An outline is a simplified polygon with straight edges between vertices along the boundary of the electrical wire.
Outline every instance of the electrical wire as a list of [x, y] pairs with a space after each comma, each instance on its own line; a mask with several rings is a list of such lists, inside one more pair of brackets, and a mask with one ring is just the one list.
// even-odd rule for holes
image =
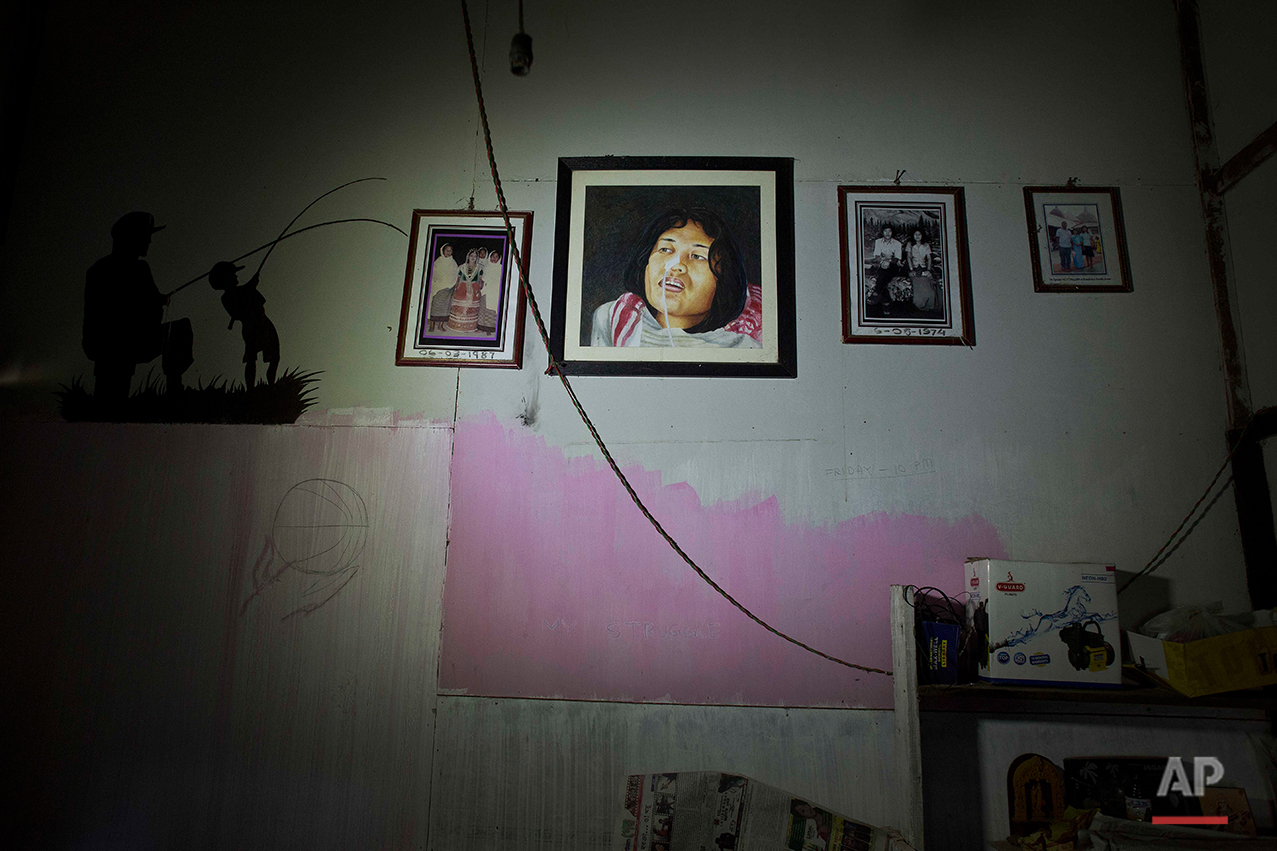
[[1119, 595], [1139, 579], [1150, 574], [1160, 567], [1163, 562], [1158, 562], [1159, 557], [1169, 548], [1181, 531], [1187, 524], [1197, 510], [1206, 499], [1242, 444], [1249, 429], [1254, 420], [1252, 415], [1241, 431], [1224, 461], [1200, 497], [1163, 545], [1144, 567], [1124, 583], [1118, 590]]
[[960, 593], [956, 598], [933, 586], [920, 586], [907, 585], [902, 590], [905, 596], [905, 601], [916, 613], [914, 621], [915, 642], [918, 670], [924, 682], [929, 679], [928, 640], [923, 625], [925, 621], [949, 624], [958, 627], [958, 637], [956, 651], [954, 655], [958, 676], [956, 682], [938, 684], [926, 683], [948, 689], [967, 684], [967, 680], [974, 677], [975, 655], [974, 648], [980, 637], [972, 624], [968, 622], [961, 597], [970, 595], [966, 592]]
[[521, 285], [549, 359], [549, 371], [558, 376], [578, 414], [586, 426], [608, 464], [634, 503], [674, 551], [715, 591], [754, 622], [773, 634], [799, 647], [825, 659], [853, 669], [890, 676], [891, 671], [849, 662], [816, 649], [782, 632], [764, 621], [733, 597], [704, 572], [662, 526], [647, 508], [613, 458], [582, 405], [551, 349], [548, 332], [527, 278], [512, 227], [496, 163], [481, 85], [473, 38], [466, 0], [461, 0], [467, 43], [484, 138], [498, 203], [506, 228], [515, 266], [519, 271]]
[[[930, 615], [931, 620], [941, 621], [939, 615], [944, 614], [949, 616], [954, 624], [960, 624], [964, 619], [962, 604], [939, 588], [932, 586], [920, 586], [908, 585], [904, 587], [906, 593], [913, 588], [912, 601], [906, 596], [906, 603], [916, 610], [921, 610], [924, 615]], [[933, 601], [928, 598], [929, 592], [938, 597], [945, 602]], [[921, 596], [924, 601], [920, 606], [917, 599]]]

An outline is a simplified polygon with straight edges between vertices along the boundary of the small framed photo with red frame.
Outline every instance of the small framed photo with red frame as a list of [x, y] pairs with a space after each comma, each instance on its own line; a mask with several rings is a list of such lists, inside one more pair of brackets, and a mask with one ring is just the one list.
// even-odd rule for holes
[[509, 212], [512, 233], [507, 231], [501, 212], [414, 210], [395, 363], [399, 366], [471, 366], [517, 368], [521, 367], [525, 302], [514, 247], [526, 276], [530, 252], [532, 212]]
[[1113, 293], [1133, 291], [1119, 190], [1115, 187], [1065, 186], [1025, 186], [1024, 192], [1035, 292], [1076, 293]]

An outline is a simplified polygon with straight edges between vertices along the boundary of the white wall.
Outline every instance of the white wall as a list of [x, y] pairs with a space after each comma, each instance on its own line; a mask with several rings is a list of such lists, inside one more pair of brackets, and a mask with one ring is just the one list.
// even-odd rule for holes
[[[791, 8], [715, 1], [658, 13], [647, 5], [529, 2], [526, 14], [537, 60], [527, 79], [507, 74], [504, 56], [516, 22], [514, 0], [473, 4], [494, 140], [511, 208], [535, 211], [531, 283], [543, 305], [550, 302], [557, 156], [618, 154], [766, 155], [795, 157], [799, 379], [790, 381], [578, 379], [578, 393], [620, 458], [689, 484], [706, 503], [752, 493], [776, 497], [790, 523], [820, 525], [879, 511], [952, 519], [977, 514], [996, 527], [1011, 558], [1104, 561], [1136, 571], [1156, 552], [1223, 459], [1225, 422], [1216, 334], [1170, 4], [1156, 0], [1079, 8], [1079, 25], [1061, 27], [1052, 9], [1005, 3], [805, 3]], [[147, 209], [168, 225], [151, 246], [150, 265], [164, 290], [271, 238], [314, 196], [350, 178], [385, 176], [327, 200], [308, 220], [370, 215], [407, 227], [412, 208], [492, 208], [458, 8], [453, 3], [202, 7], [53, 3], [7, 241], [0, 248], [0, 333], [6, 416], [47, 419], [49, 391], [92, 367], [78, 350], [84, 269], [109, 250], [108, 227], [125, 210]], [[416, 416], [443, 425], [491, 411], [506, 424], [539, 399], [535, 432], [568, 455], [588, 452], [587, 438], [530, 333], [523, 371], [412, 369], [392, 366], [407, 241], [385, 227], [335, 227], [282, 244], [262, 275], [268, 310], [283, 339], [284, 364], [325, 370], [312, 423]], [[560, 805], [535, 797], [494, 815], [452, 798], [461, 781], [487, 789], [513, 764], [549, 765], [552, 740], [623, 728], [633, 740], [609, 752], [609, 771], [651, 758], [676, 767], [747, 769], [868, 820], [895, 821], [894, 803], [866, 788], [874, 772], [807, 777], [771, 758], [774, 743], [736, 737], [736, 717], [761, 727], [778, 710], [668, 709], [562, 706], [494, 710], [477, 699], [448, 698], [434, 707], [433, 680], [415, 684], [420, 714], [439, 708], [448, 729], [509, 742], [464, 765], [455, 739], [436, 739], [430, 773], [437, 837], [528, 844], [530, 826]], [[903, 167], [907, 184], [966, 186], [977, 341], [975, 348], [850, 346], [840, 343], [836, 186], [886, 182]], [[1121, 186], [1135, 290], [1122, 296], [1033, 294], [1021, 186], [1076, 178], [1085, 184]], [[1130, 622], [1164, 604], [1219, 599], [1230, 609], [1247, 604], [1232, 502], [1218, 502], [1146, 589], [1132, 590], [1122, 613]], [[171, 529], [184, 475], [153, 494], [136, 449], [124, 486], [56, 499], [139, 499], [139, 516], [176, 538], [174, 559], [203, 563], [205, 543], [226, 532], [248, 545], [238, 496], [208, 506], [195, 532]], [[834, 741], [846, 760], [880, 761], [890, 744], [886, 714], [791, 710], [803, 732], [782, 740], [797, 762], [822, 763]], [[190, 316], [196, 329], [196, 377], [238, 376], [240, 346], [212, 292], [202, 283], [176, 297], [169, 317]], [[83, 443], [86, 463], [111, 450], [110, 427], [17, 431], [4, 452], [28, 460], [23, 486], [58, 491], [38, 471]], [[328, 830], [331, 798], [316, 793], [283, 821], [317, 844], [338, 844], [369, 823], [419, 831], [420, 821], [360, 798], [341, 830]], [[225, 471], [231, 492], [263, 482], [261, 465], [302, 441], [381, 440], [331, 427], [270, 430], [281, 446]], [[884, 482], [834, 480], [823, 473], [852, 457], [934, 459], [936, 475]], [[394, 741], [391, 722], [369, 719], [361, 734], [296, 740], [294, 771], [312, 777], [329, 742]], [[207, 758], [259, 784], [271, 785], [271, 766], [248, 744]], [[554, 793], [605, 801], [599, 762], [580, 773], [556, 767]], [[99, 578], [124, 598], [162, 572], [169, 550], [159, 547], [118, 580]], [[94, 548], [95, 526], [69, 528], [68, 565], [106, 571]], [[219, 444], [172, 429], [194, 445], [163, 457], [176, 467], [215, 465]], [[267, 729], [282, 737], [305, 713], [287, 700], [265, 709]], [[601, 846], [601, 818], [586, 815], [588, 838], [555, 834], [546, 847]], [[286, 677], [329, 659], [318, 647], [279, 661]], [[250, 824], [266, 825], [278, 814], [228, 792]], [[32, 502], [32, 521], [9, 533], [21, 543], [56, 504]], [[172, 799], [123, 785], [112, 792], [145, 807]], [[340, 642], [368, 628], [342, 617], [325, 640]], [[411, 789], [419, 802], [428, 754], [419, 752]], [[338, 702], [338, 680], [321, 679], [313, 694]], [[446, 516], [446, 493], [430, 491], [429, 516]], [[215, 587], [225, 563], [211, 557], [201, 580]], [[67, 724], [96, 715], [68, 698]], [[60, 659], [84, 639], [71, 619]], [[146, 678], [151, 656], [130, 654], [130, 670]], [[395, 696], [362, 695], [373, 717]], [[414, 656], [431, 673], [434, 649], [424, 642]], [[417, 563], [436, 570], [444, 553], [431, 549]], [[203, 659], [213, 647], [194, 637], [188, 651]], [[59, 671], [82, 677], [73, 654]], [[406, 553], [402, 529], [385, 545]], [[178, 636], [188, 624], [162, 620]], [[58, 612], [62, 590], [45, 599]]]
[[[407, 847], [426, 843], [434, 748], [435, 663], [438, 647], [451, 431], [441, 428], [335, 430], [209, 426], [62, 426], [4, 426], [5, 486], [0, 505], [6, 520], [0, 538], [10, 569], [11, 760], [15, 786], [7, 796], [14, 847], [292, 847]], [[362, 541], [354, 578], [323, 606], [299, 614], [317, 577], [282, 567], [289, 543], [318, 551], [347, 539], [331, 527], [299, 539], [297, 522], [330, 524], [337, 520], [310, 503], [291, 513], [285, 499], [295, 485], [318, 478], [334, 480], [362, 495], [367, 510], [350, 517], [359, 527], [347, 542]]]

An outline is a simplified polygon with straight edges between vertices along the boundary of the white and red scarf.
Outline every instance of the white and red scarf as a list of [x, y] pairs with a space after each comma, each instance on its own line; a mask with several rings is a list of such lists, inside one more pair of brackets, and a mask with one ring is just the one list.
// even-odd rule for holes
[[[612, 345], [619, 347], [640, 345], [642, 313], [646, 310], [646, 303], [634, 293], [626, 292], [616, 299], [611, 308], [609, 317], [612, 337]], [[761, 286], [751, 283], [748, 287], [747, 302], [741, 314], [736, 319], [724, 326], [722, 330], [748, 336], [761, 345], [762, 317]]]

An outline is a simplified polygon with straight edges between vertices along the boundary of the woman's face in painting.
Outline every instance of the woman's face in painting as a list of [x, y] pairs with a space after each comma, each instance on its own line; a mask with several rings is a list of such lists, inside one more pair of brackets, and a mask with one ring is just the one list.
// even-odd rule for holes
[[444, 245], [442, 249], [442, 256], [447, 257], [452, 257], [452, 247], [449, 245]]
[[717, 279], [710, 268], [709, 255], [713, 241], [696, 221], [688, 221], [684, 226], [665, 231], [658, 238], [650, 253], [645, 276], [645, 293], [648, 302], [658, 314], [658, 319], [664, 327], [689, 328], [699, 324], [710, 312], [717, 286]]
[[473, 270], [477, 262], [477, 251], [472, 250], [467, 253], [466, 259], [468, 268]]

